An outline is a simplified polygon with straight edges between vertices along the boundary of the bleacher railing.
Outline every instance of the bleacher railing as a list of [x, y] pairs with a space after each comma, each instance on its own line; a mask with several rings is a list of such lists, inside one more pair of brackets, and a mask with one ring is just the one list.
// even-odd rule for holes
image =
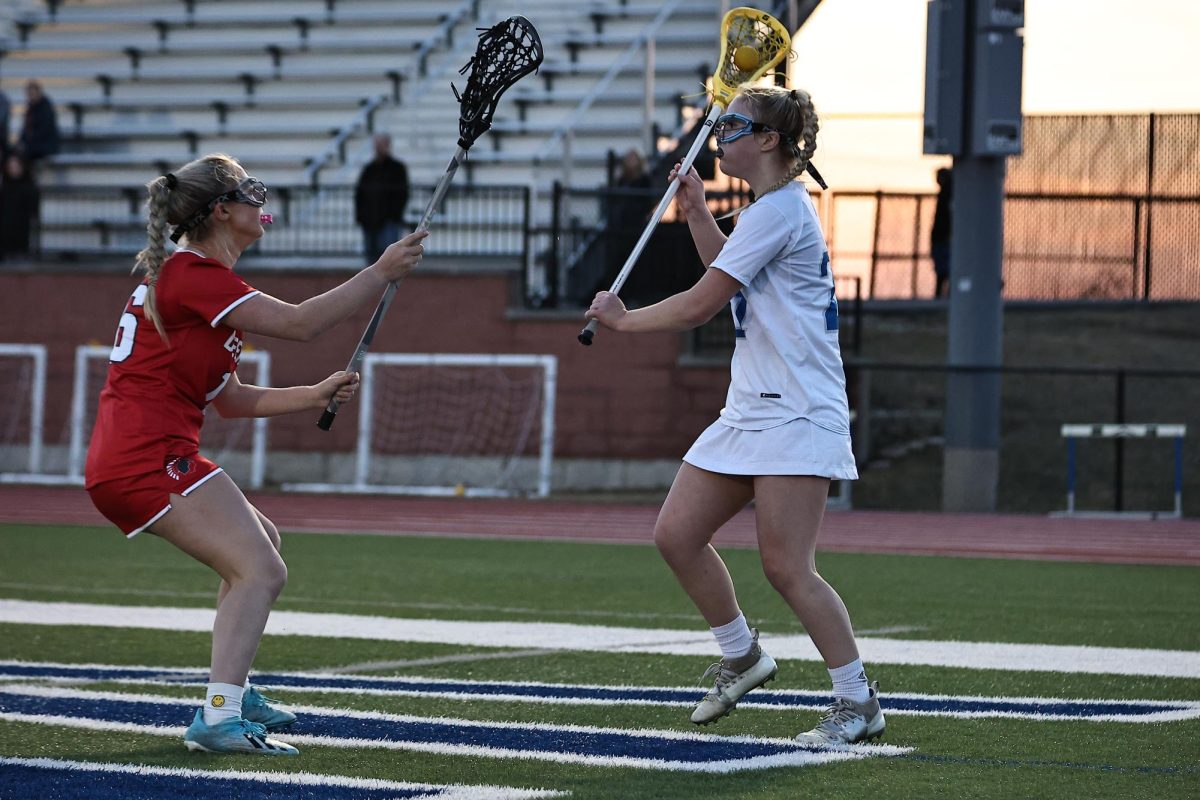
[[[45, 260], [80, 260], [100, 256], [132, 256], [146, 244], [145, 191], [142, 187], [47, 187], [42, 193], [40, 229], [34, 239], [35, 256]], [[529, 246], [530, 186], [482, 186], [462, 184], [451, 187], [441, 210], [434, 219], [433, 233], [425, 250], [429, 256], [507, 258], [524, 265]], [[354, 187], [272, 186], [266, 210], [275, 217], [265, 236], [248, 250], [246, 256], [345, 258], [351, 264], [362, 255], [362, 234], [354, 219]], [[432, 185], [413, 185], [405, 218], [412, 226], [431, 197]]]

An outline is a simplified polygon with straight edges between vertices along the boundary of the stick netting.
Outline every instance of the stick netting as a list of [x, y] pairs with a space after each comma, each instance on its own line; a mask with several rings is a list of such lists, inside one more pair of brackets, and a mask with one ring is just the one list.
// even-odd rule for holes
[[537, 31], [524, 17], [514, 16], [481, 31], [475, 54], [460, 70], [460, 74], [470, 73], [462, 94], [452, 83], [453, 92], [460, 103], [460, 146], [468, 150], [476, 139], [490, 128], [492, 119], [501, 95], [521, 78], [537, 70], [543, 59], [543, 47]]
[[360, 452], [358, 482], [373, 486], [443, 488], [462, 495], [482, 490], [505, 494], [529, 494], [538, 491], [544, 411], [547, 403], [544, 368], [533, 366], [397, 364], [373, 362], [363, 380], [371, 380], [369, 426], [359, 444], [368, 448], [365, 460]]
[[[769, 14], [749, 8], [734, 8], [726, 15], [722, 27], [722, 42], [718, 67], [713, 77], [714, 101], [726, 108], [742, 85], [756, 81], [786, 56], [791, 46], [790, 36], [785, 28]], [[750, 62], [738, 57], [738, 49], [745, 47], [753, 48], [758, 57]]]

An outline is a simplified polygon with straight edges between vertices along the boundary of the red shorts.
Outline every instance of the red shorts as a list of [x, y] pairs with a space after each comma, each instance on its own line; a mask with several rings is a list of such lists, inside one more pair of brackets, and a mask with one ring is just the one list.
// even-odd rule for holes
[[218, 465], [196, 453], [172, 459], [164, 467], [149, 473], [107, 481], [88, 488], [88, 492], [96, 508], [130, 538], [145, 529], [171, 510], [170, 494], [185, 496], [223, 470]]

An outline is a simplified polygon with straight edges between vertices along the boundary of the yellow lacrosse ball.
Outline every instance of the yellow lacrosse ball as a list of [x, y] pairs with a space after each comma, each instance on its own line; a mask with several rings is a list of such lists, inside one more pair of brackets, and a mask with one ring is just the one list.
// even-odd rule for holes
[[464, 484], [458, 483], [454, 489], [454, 493], [456, 497], [462, 497], [466, 495], [466, 488]]
[[733, 63], [739, 70], [748, 72], [754, 70], [759, 64], [759, 55], [756, 49], [747, 45], [743, 45], [736, 48], [733, 55]]

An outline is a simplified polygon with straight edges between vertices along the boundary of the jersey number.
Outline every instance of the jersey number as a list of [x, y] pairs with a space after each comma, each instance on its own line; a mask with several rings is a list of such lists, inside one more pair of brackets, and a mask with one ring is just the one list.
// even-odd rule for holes
[[[121, 315], [109, 359], [111, 363], [119, 363], [125, 360], [132, 354], [139, 319], [128, 310]], [[130, 302], [130, 308], [143, 306], [147, 292], [147, 286], [143, 284], [138, 286], [133, 293]]]
[[[838, 305], [835, 293], [835, 288], [831, 288], [830, 293], [830, 301], [825, 312], [826, 332], [838, 332], [839, 324]], [[830, 258], [827, 250], [823, 255], [819, 276], [824, 277], [829, 273]]]

